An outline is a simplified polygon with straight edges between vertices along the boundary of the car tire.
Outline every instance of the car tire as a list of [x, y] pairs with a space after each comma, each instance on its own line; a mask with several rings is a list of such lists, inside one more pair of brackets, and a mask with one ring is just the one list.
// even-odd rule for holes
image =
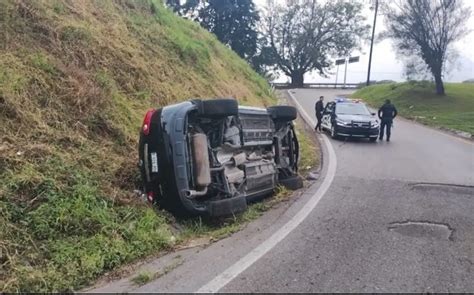
[[196, 101], [198, 107], [198, 111], [199, 115], [203, 117], [216, 118], [222, 117], [233, 116], [238, 115], [238, 104], [237, 100], [233, 99], [214, 99], [210, 100], [202, 100]]
[[331, 138], [336, 139], [338, 138], [335, 127], [333, 124], [331, 127], [330, 133], [331, 131]]
[[291, 190], [295, 190], [299, 189], [303, 187], [303, 180], [300, 176], [296, 175], [295, 176], [287, 178], [281, 179], [279, 181], [280, 185], [284, 186], [286, 188]]
[[267, 108], [267, 110], [271, 115], [272, 119], [278, 121], [292, 121], [296, 119], [297, 117], [297, 111], [295, 107], [289, 106], [274, 106]]
[[377, 138], [370, 138], [370, 140], [369, 138], [370, 142], [376, 142], [377, 140]]

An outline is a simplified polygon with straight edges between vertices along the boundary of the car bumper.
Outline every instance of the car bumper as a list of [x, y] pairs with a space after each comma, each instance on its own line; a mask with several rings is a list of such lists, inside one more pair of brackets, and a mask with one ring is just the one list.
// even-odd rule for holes
[[[209, 211], [207, 204], [201, 204], [187, 197], [186, 192], [190, 190], [189, 186], [191, 174], [191, 170], [189, 166], [189, 160], [190, 154], [188, 150], [187, 137], [185, 132], [187, 116], [189, 112], [196, 108], [191, 102], [187, 102], [166, 107], [161, 110], [156, 112], [156, 116], [152, 117], [151, 130], [148, 136], [141, 135], [140, 151], [141, 150], [140, 162], [145, 189], [147, 194], [151, 192], [160, 199], [169, 204], [179, 202], [182, 208], [190, 215], [199, 215], [208, 213]], [[153, 169], [152, 164], [153, 153], [157, 156], [157, 161], [158, 169]], [[176, 200], [168, 200], [171, 198]]]
[[379, 133], [379, 128], [357, 128], [349, 127], [337, 126], [336, 130], [336, 134], [339, 136], [348, 137], [369, 138], [374, 138], [378, 137]]

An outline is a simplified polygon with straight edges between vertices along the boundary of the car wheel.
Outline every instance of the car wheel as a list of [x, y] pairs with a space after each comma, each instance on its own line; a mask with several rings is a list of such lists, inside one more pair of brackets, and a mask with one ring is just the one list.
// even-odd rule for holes
[[197, 101], [198, 108], [198, 112], [200, 116], [214, 118], [218, 117], [222, 117], [233, 116], [238, 114], [238, 102], [233, 99], [213, 99], [211, 100], [201, 100]]
[[331, 127], [331, 138], [335, 139], [337, 138], [337, 134], [335, 128], [335, 127], [333, 124]]
[[377, 138], [370, 138], [370, 140], [369, 138], [370, 142], [376, 142], [377, 140]]
[[297, 175], [292, 177], [281, 179], [279, 181], [280, 185], [284, 186], [286, 188], [291, 190], [295, 190], [299, 189], [303, 187], [303, 181], [301, 177]]
[[296, 119], [297, 117], [297, 112], [295, 107], [289, 106], [273, 106], [266, 109], [271, 114], [272, 118], [272, 119], [280, 121], [292, 121]]

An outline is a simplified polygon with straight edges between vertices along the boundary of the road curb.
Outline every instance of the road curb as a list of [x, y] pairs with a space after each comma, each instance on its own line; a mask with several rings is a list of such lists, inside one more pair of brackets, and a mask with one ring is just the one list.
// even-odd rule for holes
[[[297, 108], [298, 113], [306, 124], [312, 129], [316, 124], [312, 119], [308, 117], [308, 116], [305, 112], [301, 112], [300, 109], [302, 107], [291, 92], [292, 90], [293, 89], [288, 89], [287, 92], [292, 101], [293, 104], [296, 105], [296, 110]], [[324, 154], [324, 150], [320, 139], [316, 134], [314, 136], [316, 137], [320, 151], [320, 163], [318, 168], [316, 172], [320, 174], [321, 173], [325, 158]]]
[[288, 95], [286, 99], [290, 104], [296, 108], [299, 115], [303, 122], [309, 129], [308, 133], [312, 133], [311, 135], [312, 136], [316, 139], [320, 153], [319, 157], [320, 159], [318, 166], [314, 171], [315, 172], [319, 174], [321, 173], [324, 163], [324, 158], [323, 147], [321, 141], [321, 139], [316, 135], [318, 134], [312, 132], [313, 129], [314, 131], [314, 125], [312, 126], [303, 116], [300, 111], [295, 102], [295, 98], [290, 94], [289, 90], [285, 91], [287, 92]]
[[474, 135], [467, 132], [459, 131], [461, 130], [452, 129], [440, 126], [435, 126], [429, 125], [412, 118], [409, 118], [401, 116], [397, 116], [397, 119], [424, 127], [425, 127], [438, 132], [446, 136], [450, 136], [457, 139], [463, 140], [469, 143], [474, 143]]

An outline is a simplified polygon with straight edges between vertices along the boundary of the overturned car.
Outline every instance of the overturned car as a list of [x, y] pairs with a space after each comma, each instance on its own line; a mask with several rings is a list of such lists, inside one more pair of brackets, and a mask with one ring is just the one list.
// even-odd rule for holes
[[248, 203], [271, 193], [280, 184], [294, 190], [302, 186], [302, 179], [297, 175], [299, 148], [292, 121], [297, 117], [296, 109], [290, 106], [274, 106], [266, 109], [239, 106], [235, 99], [214, 99], [212, 100], [194, 100], [147, 111], [140, 134], [139, 149], [139, 165], [148, 201], [155, 203], [179, 216], [205, 215], [212, 216], [225, 216], [244, 211]]

